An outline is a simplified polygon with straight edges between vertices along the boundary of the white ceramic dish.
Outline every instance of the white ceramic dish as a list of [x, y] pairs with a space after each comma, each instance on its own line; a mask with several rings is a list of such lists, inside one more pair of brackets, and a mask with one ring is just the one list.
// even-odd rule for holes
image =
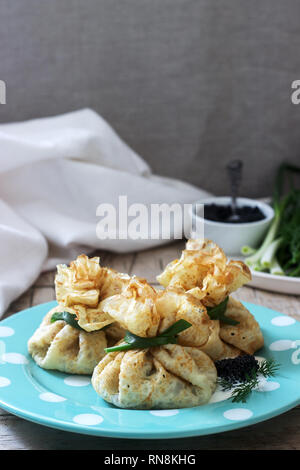
[[274, 275], [268, 273], [251, 270], [252, 280], [249, 286], [271, 291], [285, 294], [300, 295], [300, 277], [294, 277]]
[[240, 207], [246, 205], [254, 207], [255, 205], [265, 214], [265, 218], [259, 221], [246, 223], [225, 223], [208, 220], [196, 213], [197, 209], [197, 205], [204, 204], [231, 205], [231, 197], [209, 197], [195, 202], [191, 209], [191, 213], [192, 225], [196, 220], [198, 225], [204, 224], [204, 237], [212, 240], [220, 246], [224, 250], [227, 255], [234, 256], [238, 256], [242, 246], [247, 245], [257, 247], [259, 243], [263, 238], [274, 216], [274, 211], [270, 205], [264, 202], [252, 199], [244, 198], [237, 198], [237, 205]]
[[[300, 277], [294, 277], [275, 275], [265, 272], [256, 271], [251, 269], [252, 281], [248, 285], [252, 287], [279, 293], [295, 295], [300, 295]], [[242, 255], [230, 257], [233, 259], [244, 261], [246, 259]]]

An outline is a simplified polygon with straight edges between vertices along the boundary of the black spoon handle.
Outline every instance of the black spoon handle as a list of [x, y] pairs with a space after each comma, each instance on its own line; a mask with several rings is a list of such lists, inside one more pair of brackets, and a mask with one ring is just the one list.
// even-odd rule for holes
[[233, 213], [237, 212], [236, 211], [236, 200], [242, 177], [242, 173], [243, 163], [241, 160], [233, 160], [228, 163], [226, 167], [231, 186], [232, 204]]

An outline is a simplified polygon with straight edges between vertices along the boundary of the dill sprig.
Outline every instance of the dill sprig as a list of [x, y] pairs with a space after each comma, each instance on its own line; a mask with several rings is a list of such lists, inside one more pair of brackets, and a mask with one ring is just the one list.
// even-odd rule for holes
[[273, 377], [276, 373], [280, 366], [272, 357], [271, 359], [265, 360], [260, 363], [257, 369], [253, 368], [250, 372], [251, 373], [245, 374], [245, 379], [238, 383], [236, 381], [232, 381], [227, 378], [220, 378], [217, 380], [223, 391], [233, 390], [231, 397], [232, 402], [236, 403], [240, 402], [245, 403], [251, 393], [259, 384], [259, 377], [260, 375], [266, 378], [269, 377]]
[[270, 358], [270, 359], [262, 361], [259, 366], [257, 373], [262, 375], [266, 378], [268, 377], [272, 377], [276, 375], [276, 373], [280, 367], [280, 364], [276, 363], [276, 361], [272, 358]]

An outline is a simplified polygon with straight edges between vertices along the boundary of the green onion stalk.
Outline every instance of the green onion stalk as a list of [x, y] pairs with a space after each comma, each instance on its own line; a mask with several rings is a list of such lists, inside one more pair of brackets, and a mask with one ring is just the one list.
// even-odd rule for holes
[[251, 247], [247, 246], [242, 247], [241, 253], [246, 256], [245, 262], [252, 269], [258, 271], [267, 271], [273, 274], [277, 275], [300, 276], [300, 190], [294, 188], [291, 181], [289, 181], [291, 188], [287, 194], [283, 196], [284, 183], [286, 174], [300, 173], [300, 168], [296, 166], [288, 164], [282, 164], [279, 168], [276, 179], [272, 204], [274, 209], [274, 218], [260, 247], [256, 250]]
[[[169, 344], [177, 344], [179, 332], [180, 333], [193, 325], [184, 319], [180, 319], [157, 336], [148, 338], [140, 337], [127, 330], [122, 343], [110, 348], [105, 348], [105, 353], [131, 350], [134, 349], [142, 349]], [[207, 313], [212, 320], [217, 320], [232, 325], [236, 325], [240, 322], [226, 316], [225, 314], [229, 297], [227, 296], [221, 303], [213, 307], [207, 307]], [[62, 320], [63, 321], [74, 328], [84, 331], [80, 326], [76, 317], [76, 315], [66, 311], [54, 312], [51, 317], [51, 323]], [[111, 325], [106, 325], [101, 329], [104, 330]]]

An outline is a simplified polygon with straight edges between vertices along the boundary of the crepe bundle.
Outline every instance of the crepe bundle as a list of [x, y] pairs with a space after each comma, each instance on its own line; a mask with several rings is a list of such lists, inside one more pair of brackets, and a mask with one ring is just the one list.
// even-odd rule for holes
[[168, 288], [158, 293], [158, 298], [156, 303], [157, 309], [161, 316], [161, 323], [160, 330], [164, 330], [177, 321], [181, 319], [187, 320], [192, 326], [178, 335], [178, 345], [197, 347], [211, 357], [214, 361], [230, 357], [235, 357], [241, 354], [241, 350], [223, 341], [220, 336], [220, 322], [217, 320], [211, 320], [207, 313], [206, 307], [201, 302], [197, 296], [199, 289], [186, 292], [181, 288]]
[[[140, 334], [139, 327], [139, 323], [142, 324], [143, 320], [140, 316], [144, 312], [138, 312], [139, 299], [147, 299], [147, 309], [151, 309], [155, 292], [153, 288], [143, 279], [123, 273], [119, 273], [115, 270], [100, 266], [100, 262], [99, 257], [89, 258], [85, 255], [79, 255], [76, 260], [70, 263], [70, 267], [63, 265], [57, 265], [57, 274], [55, 279], [56, 295], [58, 303], [76, 316], [79, 326], [86, 331], [95, 331], [101, 329], [114, 322], [118, 321], [120, 325], [125, 324], [125, 326], [132, 327], [134, 332], [135, 324], [137, 329], [135, 334]], [[124, 303], [122, 307], [114, 308], [114, 305], [118, 305], [119, 294], [124, 293], [122, 297]], [[106, 306], [111, 305], [111, 308]], [[110, 298], [112, 301], [110, 305]]]
[[[104, 350], [106, 346], [111, 346], [124, 337], [125, 332], [121, 325], [116, 323], [113, 318], [103, 312], [99, 306], [102, 298], [123, 290], [130, 282], [131, 278], [127, 275], [100, 266], [98, 257], [89, 259], [86, 255], [81, 255], [67, 267], [66, 265], [58, 265], [55, 281], [58, 305], [48, 313], [28, 343], [29, 352], [40, 367], [47, 369], [52, 369], [75, 374], [92, 374], [94, 367], [105, 354]], [[60, 312], [68, 313], [74, 316], [75, 327], [62, 320], [51, 321], [54, 314]], [[101, 331], [104, 327], [106, 331]]]
[[219, 304], [231, 293], [235, 291], [243, 285], [251, 280], [251, 274], [248, 267], [242, 261], [228, 261], [222, 249], [213, 242], [205, 239], [199, 239], [195, 240], [189, 240], [186, 245], [186, 250], [183, 251], [180, 260], [175, 260], [168, 264], [163, 272], [157, 278], [158, 282], [165, 287], [182, 287], [185, 291], [198, 287], [201, 292], [201, 299], [203, 304], [207, 306], [215, 306]]
[[233, 358], [238, 356], [242, 354], [242, 350], [232, 345], [227, 343], [222, 339], [220, 334], [221, 328], [220, 322], [217, 320], [213, 320], [210, 328], [210, 332], [209, 337], [206, 343], [199, 348], [204, 352], [214, 361], [229, 358]]
[[113, 270], [101, 266], [99, 257], [89, 258], [85, 255], [79, 255], [75, 261], [71, 262], [69, 267], [65, 265], [58, 265], [55, 279], [56, 297], [59, 304], [62, 308], [68, 308], [69, 312], [75, 314], [80, 327], [87, 331], [96, 331], [114, 322], [112, 318], [102, 311], [100, 304], [103, 299], [121, 292], [129, 283], [131, 279], [127, 274], [119, 273]]
[[[91, 374], [95, 366], [104, 355], [104, 347], [111, 346], [124, 337], [126, 328], [141, 336], [155, 335], [159, 324], [159, 318], [154, 303], [155, 291], [145, 280], [125, 274], [100, 266], [99, 257], [89, 258], [85, 255], [80, 255], [75, 261], [71, 262], [69, 267], [65, 265], [58, 265], [55, 283], [58, 306], [49, 313], [28, 343], [29, 351], [33, 358], [41, 367], [79, 374]], [[57, 312], [72, 314], [76, 328], [62, 320], [51, 322], [52, 317]], [[119, 310], [119, 300], [121, 291], [121, 307]]]
[[104, 349], [107, 345], [106, 333], [102, 331], [97, 331], [89, 333], [72, 327], [62, 320], [51, 322], [52, 315], [61, 309], [56, 307], [49, 311], [38, 328], [28, 342], [28, 350], [37, 364], [44, 369], [52, 369], [67, 373], [76, 374], [92, 374], [94, 368], [105, 354]]
[[157, 311], [160, 317], [160, 331], [166, 330], [168, 328], [178, 320], [183, 319], [189, 322], [192, 326], [179, 334], [178, 339], [180, 345], [198, 347], [204, 345], [209, 338], [212, 321], [207, 314], [205, 306], [194, 296], [187, 293], [182, 288], [168, 288], [157, 292], [156, 305]]
[[196, 348], [186, 347], [172, 344], [168, 344], [163, 346], [146, 349], [140, 349], [123, 352], [111, 352], [101, 360], [95, 369], [92, 378], [92, 384], [96, 392], [105, 400], [121, 408], [142, 409], [163, 409], [193, 407], [207, 403], [215, 389], [217, 373], [213, 362], [206, 354]]
[[99, 308], [109, 318], [117, 322], [120, 326], [138, 336], [143, 337], [152, 337], [156, 335], [160, 324], [160, 316], [156, 308], [156, 302], [157, 292], [144, 280], [133, 276], [121, 293], [108, 297], [100, 303]]
[[258, 323], [253, 316], [242, 303], [230, 296], [228, 302], [227, 307], [225, 312], [225, 316], [237, 321], [238, 325], [233, 325], [221, 323], [219, 336], [226, 342], [248, 354], [253, 354], [258, 350], [264, 346], [264, 339]]
[[[205, 307], [215, 307], [225, 300], [228, 295], [251, 280], [251, 274], [247, 266], [242, 261], [228, 261], [222, 249], [210, 240], [197, 239], [188, 241], [180, 259], [169, 263], [162, 274], [157, 277], [158, 281], [166, 288], [178, 287], [186, 291], [186, 293], [196, 297]], [[229, 296], [225, 316], [237, 321], [238, 325], [229, 325], [217, 320], [212, 320], [208, 341], [203, 345], [197, 345], [215, 361], [227, 357], [234, 357], [242, 353], [252, 354], [263, 346], [263, 336], [259, 326], [252, 314], [238, 301]], [[189, 334], [188, 330], [181, 335]]]

